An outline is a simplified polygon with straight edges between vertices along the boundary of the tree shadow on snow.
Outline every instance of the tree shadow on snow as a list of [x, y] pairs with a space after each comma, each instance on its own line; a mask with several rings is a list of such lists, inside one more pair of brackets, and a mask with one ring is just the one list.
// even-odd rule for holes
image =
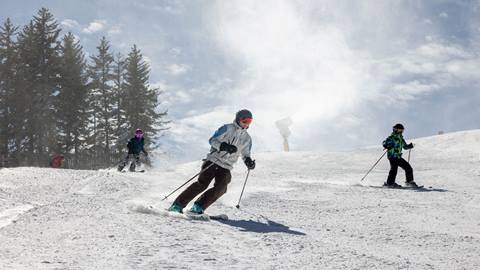
[[291, 234], [296, 235], [306, 235], [305, 233], [293, 230], [292, 230], [287, 226], [273, 221], [266, 218], [267, 223], [260, 222], [251, 220], [216, 220], [222, 223], [228, 225], [239, 228], [241, 232], [242, 231], [246, 232], [265, 233], [275, 233], [275, 232]]

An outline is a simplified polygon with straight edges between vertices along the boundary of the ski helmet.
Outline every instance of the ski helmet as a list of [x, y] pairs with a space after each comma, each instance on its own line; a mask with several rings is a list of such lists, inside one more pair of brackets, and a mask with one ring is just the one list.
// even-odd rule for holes
[[144, 133], [143, 134], [143, 130], [139, 128], [137, 128], [135, 132], [135, 137], [140, 138], [142, 138]]
[[240, 124], [240, 121], [246, 119], [250, 119], [250, 122], [253, 118], [253, 117], [252, 113], [249, 110], [245, 109], [244, 109], [242, 110], [241, 110], [236, 113], [235, 122], [238, 124]]
[[405, 129], [403, 125], [399, 123], [398, 123], [392, 127], [394, 128], [392, 129], [403, 129], [401, 130]]

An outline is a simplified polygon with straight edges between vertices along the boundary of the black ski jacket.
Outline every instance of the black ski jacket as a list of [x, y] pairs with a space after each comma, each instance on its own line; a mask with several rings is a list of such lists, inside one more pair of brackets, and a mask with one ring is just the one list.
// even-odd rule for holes
[[136, 154], [138, 155], [141, 151], [147, 154], [147, 153], [144, 148], [144, 138], [138, 139], [135, 137], [134, 137], [130, 139], [127, 145], [128, 149], [128, 154]]

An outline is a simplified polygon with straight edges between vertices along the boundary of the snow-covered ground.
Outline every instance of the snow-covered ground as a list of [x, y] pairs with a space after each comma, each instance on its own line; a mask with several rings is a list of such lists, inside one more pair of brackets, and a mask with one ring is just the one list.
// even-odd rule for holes
[[[198, 171], [201, 161], [142, 173], [119, 173], [113, 170], [83, 171], [30, 168], [0, 169], [0, 269], [480, 269], [480, 130], [475, 130], [413, 140], [416, 145], [411, 157], [416, 181], [432, 188], [426, 191], [381, 189], [367, 186], [383, 184], [388, 172], [388, 162], [384, 158], [362, 184], [359, 180], [382, 153], [381, 147], [372, 147], [346, 152], [316, 153], [311, 152], [263, 153], [255, 155], [257, 167], [250, 175], [240, 210], [235, 208], [246, 174], [245, 165], [238, 163], [233, 173], [233, 180], [226, 195], [208, 210], [211, 214], [224, 213], [229, 215], [229, 221], [194, 221], [144, 213], [140, 209], [152, 205], [159, 209], [168, 207], [174, 196], [162, 202], [161, 198]], [[404, 175], [401, 170], [396, 182], [403, 183]]]

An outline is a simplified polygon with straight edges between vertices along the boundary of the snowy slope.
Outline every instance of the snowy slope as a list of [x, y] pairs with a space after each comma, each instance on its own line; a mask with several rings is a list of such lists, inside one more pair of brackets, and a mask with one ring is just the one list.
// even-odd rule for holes
[[[411, 156], [416, 182], [433, 187], [429, 191], [393, 190], [368, 187], [382, 184], [388, 172], [388, 162], [384, 159], [362, 184], [359, 180], [382, 153], [382, 148], [372, 147], [346, 152], [319, 153], [305, 152], [279, 153], [263, 153], [255, 155], [257, 167], [250, 175], [240, 210], [235, 209], [246, 173], [244, 165], [239, 163], [233, 173], [233, 180], [226, 195], [209, 209], [210, 214], [225, 213], [231, 217], [229, 221], [194, 221], [143, 213], [137, 210], [153, 205], [158, 209], [167, 208], [174, 196], [162, 202], [161, 198], [198, 171], [201, 161], [137, 174], [122, 174], [112, 170], [96, 171], [83, 171], [30, 168], [0, 169], [0, 269], [318, 269], [480, 269], [480, 130], [475, 130], [412, 140], [416, 145]], [[403, 183], [404, 175], [401, 171], [396, 182]]]

